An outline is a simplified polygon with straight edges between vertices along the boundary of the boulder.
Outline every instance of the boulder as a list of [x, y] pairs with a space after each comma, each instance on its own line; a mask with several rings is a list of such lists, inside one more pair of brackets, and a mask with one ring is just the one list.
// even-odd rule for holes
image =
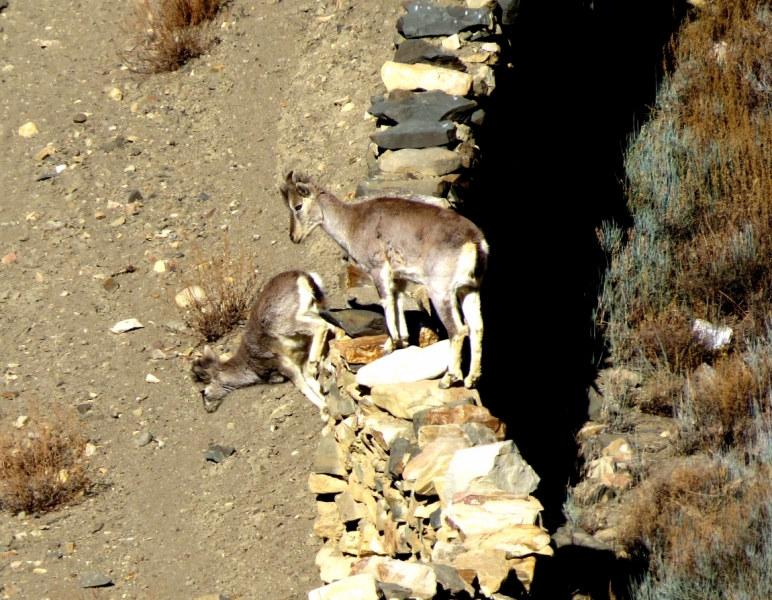
[[464, 96], [468, 94], [473, 84], [473, 75], [449, 69], [420, 64], [410, 65], [388, 61], [381, 67], [381, 78], [387, 90], [416, 90], [420, 89], [428, 91], [440, 90], [448, 94]]
[[372, 388], [379, 385], [406, 383], [437, 378], [444, 374], [447, 369], [450, 346], [449, 340], [444, 340], [425, 348], [413, 346], [397, 350], [372, 362], [358, 371], [356, 375], [356, 382], [360, 385]]
[[462, 160], [460, 155], [446, 148], [434, 147], [436, 148], [412, 149], [403, 149], [388, 153], [384, 153], [379, 160], [380, 168], [387, 173], [410, 174], [434, 177], [441, 176], [452, 172], [460, 168]]
[[439, 388], [439, 381], [420, 381], [409, 383], [376, 385], [371, 390], [371, 399], [375, 405], [387, 411], [397, 418], [411, 419], [415, 413], [424, 410], [438, 407], [460, 401], [470, 399], [476, 404], [480, 404], [479, 393], [475, 390], [457, 387], [445, 389]]
[[495, 532], [469, 535], [464, 539], [463, 546], [468, 550], [477, 549], [503, 551], [507, 559], [522, 557], [531, 554], [554, 555], [550, 544], [551, 539], [549, 534], [536, 525], [511, 525]]
[[308, 479], [308, 486], [311, 493], [318, 494], [334, 494], [346, 491], [348, 487], [346, 481], [338, 478], [323, 474], [311, 473]]
[[458, 494], [443, 512], [443, 517], [446, 524], [459, 531], [466, 536], [485, 533], [490, 533], [502, 530], [513, 525], [534, 524], [543, 508], [539, 501], [532, 497], [524, 498], [520, 495], [509, 492], [470, 493]]
[[477, 102], [459, 95], [451, 95], [439, 90], [424, 92], [406, 92], [400, 91], [399, 97], [391, 97], [396, 94], [389, 94], [384, 98], [377, 99], [367, 111], [378, 118], [387, 119], [399, 123], [416, 119], [427, 121], [443, 121], [448, 120], [458, 122], [464, 120], [465, 116], [477, 108]]
[[327, 585], [323, 587], [312, 590], [308, 593], [308, 600], [380, 600], [381, 596], [377, 587], [375, 578], [370, 574], [365, 573], [348, 577]]
[[407, 13], [399, 18], [397, 22], [397, 28], [404, 37], [408, 39], [432, 36], [448, 36], [467, 30], [486, 28], [492, 26], [492, 17], [489, 9], [472, 9], [459, 6], [443, 6], [423, 0], [419, 0], [404, 4]]
[[421, 453], [406, 464], [402, 474], [403, 479], [414, 483], [413, 489], [415, 493], [426, 495], [439, 492], [448, 467], [455, 453], [459, 450], [469, 448], [469, 441], [464, 438], [454, 438], [440, 438], [424, 447]]
[[384, 557], [375, 556], [358, 561], [352, 567], [352, 574], [371, 574], [378, 582], [395, 584], [411, 590], [411, 598], [428, 599], [435, 597], [437, 590], [437, 580], [434, 570], [428, 566], [418, 563], [411, 563]]
[[369, 196], [399, 195], [408, 197], [412, 195], [428, 196], [436, 199], [435, 204], [444, 208], [450, 207], [450, 203], [443, 197], [451, 184], [441, 177], [429, 177], [418, 179], [411, 179], [397, 178], [393, 175], [389, 177], [373, 176], [359, 182], [354, 196], [358, 198]]
[[538, 487], [539, 477], [522, 458], [511, 440], [478, 446], [456, 453], [448, 467], [446, 475], [444, 491], [446, 501], [452, 500], [454, 495], [465, 490], [473, 483], [489, 484], [493, 488], [513, 493], [526, 497]]
[[425, 148], [446, 145], [456, 140], [456, 125], [451, 121], [428, 121], [416, 119], [412, 119], [370, 135], [370, 139], [381, 148], [391, 149], [414, 148]]

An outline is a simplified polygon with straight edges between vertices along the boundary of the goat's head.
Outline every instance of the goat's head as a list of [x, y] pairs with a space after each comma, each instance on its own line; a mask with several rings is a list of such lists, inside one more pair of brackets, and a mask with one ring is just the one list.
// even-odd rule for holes
[[323, 213], [317, 201], [317, 196], [321, 190], [305, 175], [291, 171], [285, 176], [285, 181], [279, 189], [289, 209], [291, 218], [290, 227], [290, 238], [295, 243], [299, 243], [309, 235], [323, 220]]
[[205, 384], [207, 386], [201, 391], [204, 407], [207, 412], [212, 413], [218, 409], [224, 398], [229, 392], [219, 381], [219, 375], [221, 367], [221, 362], [218, 356], [211, 350], [209, 346], [205, 346], [202, 356], [195, 359], [192, 365], [192, 375], [195, 380]]

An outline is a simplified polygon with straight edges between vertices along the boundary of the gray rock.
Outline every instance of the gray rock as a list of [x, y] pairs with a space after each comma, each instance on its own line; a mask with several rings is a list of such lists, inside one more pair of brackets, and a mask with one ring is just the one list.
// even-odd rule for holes
[[471, 114], [470, 120], [473, 124], [479, 126], [483, 125], [485, 117], [485, 111], [482, 109], [478, 109]]
[[208, 194], [204, 192], [202, 192], [199, 194], [199, 198], [203, 201], [207, 201], [211, 199], [211, 196]]
[[320, 311], [321, 316], [334, 325], [344, 330], [346, 334], [353, 338], [365, 336], [381, 335], [387, 333], [384, 315], [378, 312], [360, 309], [344, 309], [342, 310]]
[[427, 64], [464, 71], [465, 67], [462, 61], [453, 53], [419, 39], [411, 39], [401, 43], [395, 53], [393, 61], [408, 64]]
[[108, 142], [102, 146], [102, 150], [107, 153], [109, 153], [115, 150], [124, 148], [126, 141], [124, 137], [118, 136], [115, 140]]
[[142, 447], [148, 445], [154, 438], [153, 433], [147, 431], [140, 434], [135, 443], [138, 447]]
[[429, 518], [430, 526], [435, 529], [439, 529], [442, 525], [442, 508], [438, 508], [432, 512]]
[[0, 12], [6, 8], [7, 8], [9, 4], [9, 0], [0, 0]]
[[460, 576], [455, 568], [450, 565], [435, 563], [427, 563], [434, 571], [439, 585], [446, 591], [456, 595], [462, 592], [466, 589], [465, 581]]
[[[406, 195], [416, 194], [423, 196], [431, 196], [443, 199], [451, 183], [440, 177], [429, 177], [418, 179], [407, 179], [382, 176], [374, 176], [367, 179], [360, 181], [356, 189], [355, 197], [364, 197], [374, 195], [381, 195], [385, 192]], [[443, 206], [449, 206], [448, 202], [444, 202]]]
[[455, 140], [456, 127], [452, 121], [426, 121], [418, 119], [410, 119], [388, 129], [371, 134], [370, 139], [382, 148], [390, 149], [413, 148], [425, 148], [445, 145]]
[[57, 177], [60, 173], [52, 172], [50, 173], [44, 173], [40, 175], [36, 178], [36, 181], [43, 181]]
[[405, 5], [407, 13], [398, 19], [397, 28], [405, 38], [413, 38], [451, 35], [466, 30], [483, 28], [491, 26], [492, 20], [490, 11], [486, 9], [472, 9], [456, 6], [441, 6], [434, 3], [419, 0]]
[[92, 572], [81, 575], [80, 579], [81, 587], [84, 588], [89, 588], [109, 586], [113, 584], [112, 579], [101, 573], [97, 572]]
[[376, 585], [386, 600], [405, 600], [411, 596], [412, 590], [393, 583], [376, 582]]
[[82, 415], [85, 414], [92, 409], [93, 405], [92, 403], [81, 403], [76, 406], [78, 413]]
[[[73, 116], [73, 119], [72, 119], [74, 123], [84, 123], [86, 122], [88, 118], [86, 114], [82, 113], [78, 113]], [[3, 1], [1, 0], [0, 0], [1, 3]]]
[[140, 191], [136, 189], [134, 189], [129, 192], [127, 196], [126, 202], [129, 203], [137, 201], [140, 201], [144, 199]]
[[466, 114], [477, 108], [477, 102], [461, 96], [451, 95], [439, 90], [424, 92], [407, 92], [400, 90], [399, 93], [391, 93], [384, 97], [375, 98], [368, 112], [374, 116], [394, 121], [398, 123], [414, 119], [437, 121], [449, 120], [461, 122]]
[[327, 435], [321, 441], [315, 453], [313, 467], [313, 472], [321, 474], [326, 474], [344, 477], [348, 475], [344, 465], [344, 456], [333, 435]]
[[204, 452], [204, 456], [205, 460], [211, 461], [216, 463], [220, 463], [224, 461], [233, 454], [235, 453], [235, 448], [230, 446], [214, 445]]
[[519, 12], [520, 0], [497, 0], [500, 7], [501, 7], [502, 13], [501, 23], [505, 25], [513, 25]]
[[402, 474], [405, 464], [413, 457], [420, 454], [421, 450], [417, 445], [404, 438], [396, 438], [391, 444], [389, 458], [387, 466], [387, 471], [394, 477], [398, 477]]

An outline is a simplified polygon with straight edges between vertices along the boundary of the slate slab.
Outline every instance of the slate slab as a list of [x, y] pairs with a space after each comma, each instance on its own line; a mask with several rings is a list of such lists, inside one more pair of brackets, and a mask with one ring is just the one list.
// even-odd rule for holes
[[490, 27], [492, 23], [491, 12], [487, 9], [473, 9], [457, 6], [441, 6], [427, 1], [418, 1], [405, 4], [406, 14], [399, 18], [397, 22], [397, 28], [404, 37], [408, 39], [432, 36], [446, 36], [464, 31]]
[[464, 64], [457, 55], [451, 52], [433, 45], [421, 39], [406, 40], [399, 45], [394, 55], [393, 62], [409, 64], [429, 64], [464, 71], [466, 70]]
[[378, 335], [387, 333], [384, 315], [378, 312], [361, 309], [345, 309], [341, 310], [320, 311], [321, 316], [330, 323], [344, 330], [346, 334], [353, 338]]
[[393, 127], [370, 135], [370, 139], [381, 148], [389, 149], [418, 148], [425, 148], [446, 145], [455, 140], [456, 126], [452, 121], [436, 121], [416, 119], [412, 119], [402, 122]]
[[113, 583], [112, 579], [102, 573], [96, 572], [89, 572], [81, 575], [80, 579], [81, 587], [86, 588], [103, 587], [112, 585]]
[[425, 92], [404, 92], [397, 94], [389, 94], [385, 97], [375, 98], [368, 112], [374, 116], [400, 123], [410, 120], [417, 119], [428, 121], [462, 121], [466, 114], [473, 111], [477, 108], [477, 102], [461, 96], [451, 95], [439, 90]]

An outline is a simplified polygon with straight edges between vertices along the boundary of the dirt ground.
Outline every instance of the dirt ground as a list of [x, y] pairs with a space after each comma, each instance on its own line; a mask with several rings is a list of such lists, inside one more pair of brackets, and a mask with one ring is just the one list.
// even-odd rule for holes
[[[280, 172], [292, 166], [310, 170], [322, 184], [346, 194], [365, 173], [365, 151], [374, 123], [365, 117], [369, 96], [381, 92], [379, 68], [389, 57], [398, 1], [344, 0], [341, 10], [318, 0], [235, 0], [217, 32], [222, 42], [208, 54], [171, 75], [137, 76], [122, 68], [117, 52], [127, 41], [120, 24], [127, 2], [113, 0], [11, 2], [0, 14], [0, 101], [2, 108], [0, 157], [0, 255], [17, 254], [15, 262], [0, 265], [0, 341], [5, 393], [0, 406], [2, 420], [60, 407], [77, 419], [79, 403], [94, 405], [79, 421], [98, 450], [90, 466], [99, 486], [82, 502], [45, 515], [0, 515], [0, 550], [7, 550], [0, 561], [0, 598], [60, 599], [79, 598], [190, 599], [218, 592], [234, 598], [301, 598], [320, 583], [313, 559], [320, 543], [310, 535], [316, 507], [305, 485], [321, 427], [317, 410], [289, 384], [242, 389], [228, 398], [216, 414], [205, 414], [184, 351], [203, 342], [183, 321], [171, 298], [185, 286], [176, 271], [154, 272], [154, 262], [163, 259], [183, 270], [195, 264], [196, 245], [206, 258], [220, 252], [226, 234], [233, 252], [248, 255], [263, 279], [288, 268], [315, 270], [325, 280], [332, 306], [343, 305], [336, 277], [343, 264], [342, 252], [319, 231], [299, 247], [289, 242], [287, 214], [276, 190]], [[213, 443], [235, 446], [237, 453], [220, 465], [205, 462], [202, 453]], [[96, 571], [111, 577], [113, 587], [81, 590], [80, 575]], [[145, 327], [119, 336], [107, 331], [118, 320], [137, 317]], [[18, 129], [31, 120], [40, 132], [32, 138], [20, 137]], [[149, 430], [156, 440], [141, 448], [134, 441]], [[131, 191], [141, 192], [141, 205], [125, 208]], [[36, 154], [49, 143], [57, 152], [39, 161]], [[161, 347], [168, 359], [151, 360], [151, 349]], [[37, 180], [62, 165], [66, 167], [57, 177]], [[113, 87], [122, 91], [121, 101], [110, 96]], [[87, 114], [85, 123], [73, 122], [77, 113]], [[355, 109], [340, 112], [350, 99]], [[161, 382], [145, 382], [150, 373]]]

